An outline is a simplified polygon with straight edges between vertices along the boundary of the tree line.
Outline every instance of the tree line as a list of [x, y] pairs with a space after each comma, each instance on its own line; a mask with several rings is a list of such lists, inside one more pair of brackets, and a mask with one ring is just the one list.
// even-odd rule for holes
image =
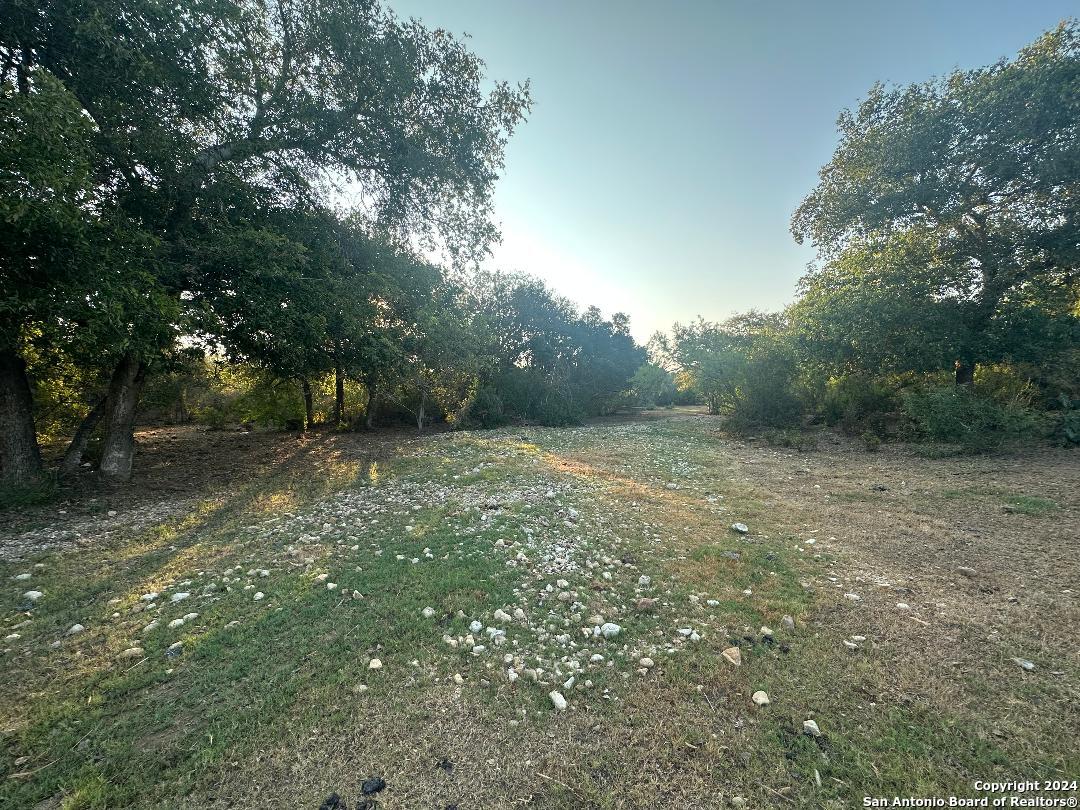
[[699, 320], [655, 336], [646, 350], [634, 342], [625, 316], [578, 309], [531, 277], [474, 270], [497, 237], [490, 203], [508, 139], [531, 110], [529, 85], [489, 81], [482, 61], [448, 33], [398, 18], [374, 0], [194, 0], [180, 4], [153, 0], [0, 0], [0, 458], [0, 484], [27, 488], [48, 477], [38, 441], [65, 439], [59, 470], [76, 471], [92, 456], [104, 478], [123, 482], [132, 474], [136, 413], [167, 407], [208, 422], [253, 421], [277, 426], [372, 425], [381, 418], [487, 426], [517, 421], [563, 424], [626, 406], [702, 402], [736, 427], [787, 427], [818, 419], [841, 424], [873, 443], [904, 433], [983, 446], [1008, 433], [1035, 429], [1080, 441], [1080, 227], [1080, 36], [1075, 22], [1065, 22], [1007, 61], [905, 87], [874, 86], [859, 106], [840, 115], [838, 149], [792, 220], [792, 233], [819, 252], [791, 306], [778, 313], [745, 313], [720, 324]]
[[726, 411], [736, 426], [786, 427], [814, 419], [840, 423], [863, 436], [869, 447], [898, 434], [954, 442], [976, 449], [993, 446], [1010, 433], [1020, 436], [1052, 435], [1080, 443], [1080, 29], [1069, 20], [1038, 39], [1012, 59], [904, 87], [874, 86], [858, 107], [839, 116], [839, 143], [818, 184], [793, 215], [792, 234], [816, 247], [819, 258], [800, 283], [797, 301], [779, 314], [747, 313], [722, 322], [680, 324], [652, 340], [653, 359], [716, 412]]
[[[491, 221], [491, 195], [508, 137], [530, 111], [529, 85], [488, 81], [481, 60], [447, 32], [398, 18], [374, 0], [333, 0], [326, 2], [203, 0], [172, 4], [157, 0], [4, 0], [0, 5], [0, 262], [0, 473], [6, 486], [31, 486], [43, 473], [35, 417], [72, 435], [60, 468], [77, 470], [94, 436], [102, 476], [123, 481], [131, 475], [136, 414], [146, 387], [193, 370], [209, 357], [244, 365], [276, 383], [295, 385], [309, 424], [315, 420], [312, 389], [329, 375], [335, 384], [333, 423], [343, 422], [346, 384], [354, 381], [366, 391], [366, 423], [376, 418], [380, 402], [407, 402], [421, 426], [430, 412], [491, 424], [509, 418], [567, 419], [605, 409], [643, 359], [621, 315], [608, 322], [595, 309], [581, 313], [530, 278], [488, 274], [465, 284], [464, 270], [485, 255], [498, 234]], [[444, 268], [422, 258], [438, 248], [446, 258]]]

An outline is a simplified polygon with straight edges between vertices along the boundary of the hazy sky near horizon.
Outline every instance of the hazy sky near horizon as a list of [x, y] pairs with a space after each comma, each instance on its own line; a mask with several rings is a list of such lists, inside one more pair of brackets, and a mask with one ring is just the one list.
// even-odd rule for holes
[[628, 313], [637, 339], [700, 315], [713, 321], [750, 308], [773, 310], [790, 303], [813, 250], [796, 244], [788, 229], [792, 212], [810, 190], [837, 143], [835, 123], [839, 110], [856, 105], [876, 80], [904, 84], [1006, 58], [1060, 21], [1079, 12], [1076, 0], [904, 0], [732, 0], [656, 2], [585, 0], [387, 0], [398, 14], [471, 37], [470, 47], [487, 62], [489, 78], [531, 82], [535, 107], [508, 145], [505, 173], [496, 191], [496, 212], [504, 237], [489, 266], [535, 274], [580, 305]]

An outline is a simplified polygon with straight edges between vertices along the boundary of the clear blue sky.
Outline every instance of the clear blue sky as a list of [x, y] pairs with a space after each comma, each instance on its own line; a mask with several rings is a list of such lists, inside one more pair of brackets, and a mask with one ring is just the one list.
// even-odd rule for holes
[[498, 187], [495, 204], [505, 238], [491, 265], [535, 274], [578, 303], [628, 313], [636, 338], [700, 315], [712, 321], [749, 308], [778, 309], [789, 303], [812, 252], [795, 244], [787, 228], [792, 211], [815, 184], [817, 169], [829, 159], [836, 142], [835, 122], [840, 109], [855, 105], [876, 80], [910, 84], [953, 69], [980, 66], [1010, 55], [1062, 19], [1080, 12], [1075, 0], [994, 1], [990, 0], [833, 0], [654, 2], [599, 0], [389, 0], [396, 12], [471, 38], [471, 48], [486, 61], [491, 78], [531, 81], [536, 108], [508, 147], [506, 172]]

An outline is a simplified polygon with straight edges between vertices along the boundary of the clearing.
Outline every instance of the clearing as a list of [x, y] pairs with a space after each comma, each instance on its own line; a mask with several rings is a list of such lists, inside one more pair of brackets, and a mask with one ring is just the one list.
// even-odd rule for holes
[[[459, 433], [251, 434], [164, 427], [140, 433], [139, 484], [114, 493], [89, 487], [65, 503], [0, 515], [0, 577], [4, 622], [0, 805], [13, 808], [184, 807], [316, 808], [333, 791], [355, 806], [368, 777], [385, 778], [380, 808], [642, 808], [772, 807], [861, 807], [863, 795], [976, 796], [975, 779], [1080, 778], [1080, 653], [1077, 642], [1080, 553], [1080, 454], [1054, 448], [996, 457], [929, 459], [894, 445], [872, 454], [842, 437], [823, 432], [817, 450], [793, 450], [729, 438], [712, 418], [688, 409], [567, 429], [521, 428]], [[738, 646], [740, 667], [720, 654]], [[806, 720], [817, 722], [821, 736], [803, 733]], [[553, 690], [569, 705], [556, 710]]]

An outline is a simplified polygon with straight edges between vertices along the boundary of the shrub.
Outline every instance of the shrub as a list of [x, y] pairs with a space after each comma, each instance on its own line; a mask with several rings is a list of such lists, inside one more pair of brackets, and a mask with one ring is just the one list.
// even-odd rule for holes
[[770, 429], [763, 434], [765, 440], [770, 446], [790, 448], [801, 451], [816, 450], [818, 445], [817, 435], [796, 429]]
[[896, 389], [880, 381], [857, 375], [847, 375], [828, 380], [820, 407], [821, 415], [827, 424], [836, 425], [849, 434], [860, 434], [868, 430], [880, 436], [884, 429], [886, 420], [885, 415], [897, 410], [899, 404]]
[[495, 389], [490, 387], [481, 387], [473, 394], [459, 413], [454, 422], [455, 427], [466, 428], [472, 427], [483, 428], [491, 428], [506, 424], [507, 420], [505, 413], [503, 400]]
[[1015, 404], [1003, 405], [981, 396], [964, 386], [949, 385], [907, 392], [903, 397], [904, 410], [920, 437], [934, 441], [961, 445], [967, 452], [983, 452], [999, 446], [1004, 440], [1035, 436], [1038, 431], [1038, 420], [1031, 410]]
[[882, 442], [881, 437], [876, 433], [870, 430], [866, 430], [861, 434], [860, 438], [868, 452], [875, 452], [879, 449]]

